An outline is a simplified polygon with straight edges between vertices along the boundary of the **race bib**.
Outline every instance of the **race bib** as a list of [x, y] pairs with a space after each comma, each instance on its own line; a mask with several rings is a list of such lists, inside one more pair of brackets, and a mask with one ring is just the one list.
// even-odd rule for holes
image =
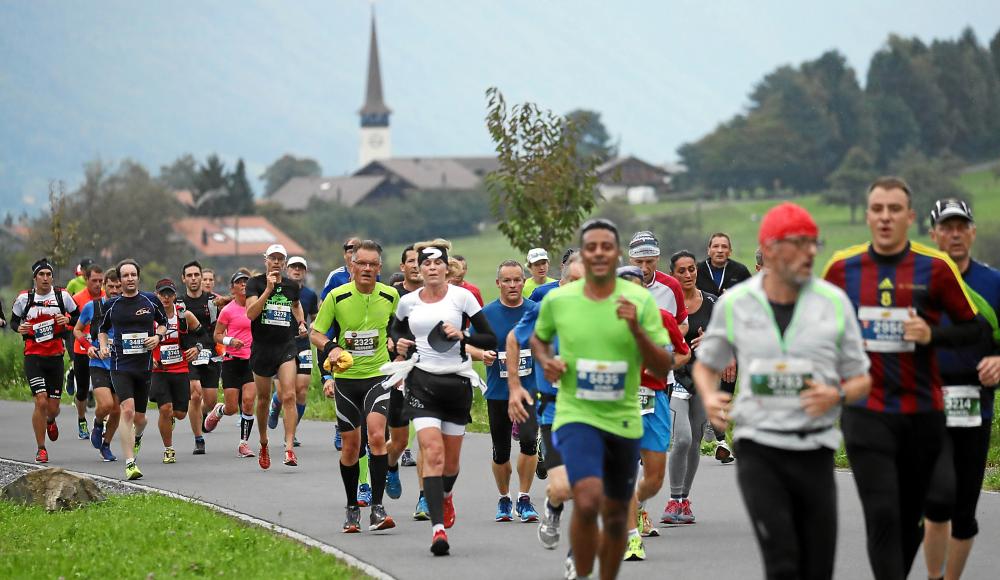
[[[520, 357], [517, 375], [521, 377], [532, 374], [533, 366], [530, 349], [523, 349], [518, 352]], [[509, 374], [507, 367], [507, 351], [497, 352], [497, 358], [499, 362], [500, 374], [500, 378], [507, 378]]]
[[122, 344], [122, 355], [141, 354], [148, 352], [143, 342], [149, 337], [148, 333], [124, 333], [121, 340]]
[[638, 394], [642, 415], [650, 414], [655, 412], [656, 394], [654, 390], [644, 386], [640, 386]]
[[578, 399], [597, 401], [614, 401], [623, 399], [625, 392], [625, 384], [628, 368], [627, 362], [621, 361], [601, 361], [586, 359], [578, 359], [576, 363], [577, 382], [576, 395]]
[[692, 394], [684, 385], [679, 382], [673, 383], [672, 396], [684, 400], [692, 398]]
[[978, 386], [942, 386], [947, 427], [978, 427], [982, 425], [980, 390]]
[[785, 358], [787, 359], [760, 359], [752, 361], [749, 366], [750, 384], [751, 391], [755, 397], [761, 397], [770, 403], [799, 405], [798, 396], [806, 386], [805, 381], [812, 378], [812, 362], [805, 359]]
[[213, 352], [211, 348], [204, 348], [199, 351], [198, 357], [189, 364], [193, 365], [204, 365], [208, 364], [211, 360]]
[[903, 340], [904, 330], [903, 323], [910, 318], [908, 309], [899, 307], [887, 308], [863, 306], [858, 309], [858, 316], [864, 341], [864, 349], [870, 352], [892, 353], [914, 352], [916, 343]]
[[50, 319], [32, 325], [32, 329], [34, 334], [34, 341], [37, 343], [45, 342], [51, 340], [54, 336], [54, 329], [55, 319]]
[[290, 305], [282, 304], [277, 304], [267, 303], [264, 308], [262, 322], [266, 325], [286, 327], [290, 327], [292, 318], [292, 310]]
[[355, 331], [348, 331], [344, 333], [345, 349], [355, 356], [370, 356], [374, 355], [379, 336], [379, 332], [376, 328], [371, 330]]
[[164, 365], [173, 365], [182, 362], [183, 358], [179, 344], [165, 344], [160, 346], [160, 362]]
[[304, 369], [311, 369], [313, 366], [313, 357], [311, 349], [306, 349], [298, 353], [298, 367]]

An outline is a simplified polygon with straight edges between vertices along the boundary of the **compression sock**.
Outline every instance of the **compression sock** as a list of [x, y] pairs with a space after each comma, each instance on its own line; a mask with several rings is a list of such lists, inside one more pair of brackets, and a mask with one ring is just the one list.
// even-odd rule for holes
[[359, 462], [349, 466], [340, 463], [340, 469], [347, 498], [347, 505], [352, 507], [357, 506], [357, 493], [359, 473]]
[[450, 476], [446, 475], [442, 477], [443, 485], [443, 490], [445, 494], [451, 494], [452, 491], [457, 480], [458, 474]]
[[398, 463], [397, 465], [387, 465], [387, 471], [390, 472], [398, 472], [399, 468], [399, 467]]
[[383, 503], [384, 492], [386, 485], [386, 478], [388, 459], [388, 454], [376, 455], [372, 454], [370, 461], [371, 475], [372, 499], [372, 505], [379, 505]]
[[248, 441], [251, 434], [255, 418], [254, 415], [241, 414], [240, 430], [241, 434], [241, 441]]
[[443, 505], [444, 501], [443, 480], [442, 476], [424, 476], [424, 495], [427, 501], [431, 519], [432, 525], [444, 524]]
[[299, 424], [301, 422], [306, 408], [306, 404], [296, 404], [297, 415]]

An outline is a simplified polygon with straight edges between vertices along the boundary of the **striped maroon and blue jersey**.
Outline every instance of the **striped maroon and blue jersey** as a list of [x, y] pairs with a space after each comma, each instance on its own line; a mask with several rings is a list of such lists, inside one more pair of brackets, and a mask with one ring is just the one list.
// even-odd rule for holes
[[[911, 307], [933, 327], [939, 324], [944, 313], [954, 321], [970, 321], [976, 316], [976, 310], [965, 291], [958, 269], [946, 254], [912, 241], [903, 252], [890, 256], [878, 255], [868, 242], [836, 253], [824, 270], [823, 277], [844, 290], [858, 311], [863, 307], [886, 309]], [[871, 364], [872, 389], [868, 397], [855, 404], [873, 411], [905, 414], [943, 410], [942, 383], [934, 347], [917, 344], [912, 352], [877, 352], [867, 349]], [[869, 321], [861, 320], [863, 335]]]

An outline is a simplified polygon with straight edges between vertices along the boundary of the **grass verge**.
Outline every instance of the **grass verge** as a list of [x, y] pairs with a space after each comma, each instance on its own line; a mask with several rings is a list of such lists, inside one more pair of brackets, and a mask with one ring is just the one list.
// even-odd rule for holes
[[105, 501], [76, 511], [48, 513], [42, 508], [0, 502], [0, 577], [11, 578], [100, 577], [145, 577], [152, 578], [201, 576], [247, 578], [357, 578], [366, 576], [329, 555], [258, 527], [249, 525], [201, 506], [154, 494], [134, 494], [125, 496], [111, 496]]

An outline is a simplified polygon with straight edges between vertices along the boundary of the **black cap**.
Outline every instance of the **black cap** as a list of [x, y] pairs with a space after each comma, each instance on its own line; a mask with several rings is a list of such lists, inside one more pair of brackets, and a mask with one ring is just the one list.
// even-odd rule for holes
[[248, 280], [251, 277], [245, 272], [241, 270], [236, 272], [232, 276], [230, 281], [230, 285], [235, 285], [236, 282], [242, 279]]
[[177, 292], [176, 286], [172, 280], [168, 278], [165, 278], [158, 281], [155, 286], [155, 292], [160, 293], [164, 291], [170, 291], [176, 294]]
[[930, 215], [932, 224], [938, 224], [947, 219], [954, 217], [962, 217], [970, 222], [974, 222], [972, 211], [968, 204], [961, 200], [954, 198], [946, 198], [935, 202], [934, 206], [931, 210]]

